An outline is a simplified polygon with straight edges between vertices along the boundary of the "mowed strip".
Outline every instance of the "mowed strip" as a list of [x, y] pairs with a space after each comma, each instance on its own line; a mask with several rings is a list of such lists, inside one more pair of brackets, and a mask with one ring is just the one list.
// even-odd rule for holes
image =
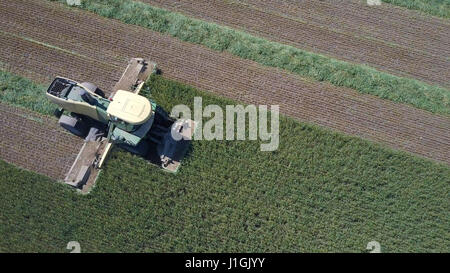
[[[16, 165], [59, 180], [64, 179], [82, 146], [83, 140], [66, 132], [58, 125], [57, 120], [34, 112], [0, 103], [0, 158]], [[88, 58], [78, 56], [51, 46], [23, 39], [18, 36], [0, 32], [0, 61], [9, 71], [17, 73], [42, 83], [48, 83], [57, 75], [79, 80], [95, 82], [106, 87], [112, 87], [121, 74], [120, 70], [115, 67], [93, 61]]]
[[56, 179], [63, 179], [70, 168], [82, 146], [83, 140], [66, 132], [57, 124], [57, 120], [22, 108], [17, 108], [0, 103], [0, 158], [6, 161], [22, 167], [50, 177]]
[[[82, 8], [98, 15], [112, 19], [116, 19], [124, 23], [136, 25], [155, 31], [166, 34], [186, 42], [202, 45], [214, 50], [228, 52], [237, 57], [253, 61], [269, 67], [275, 67], [318, 81], [328, 82], [336, 86], [351, 88], [361, 93], [373, 95], [399, 103], [405, 103], [424, 110], [446, 115], [450, 115], [450, 93], [448, 89], [409, 78], [399, 77], [367, 66], [341, 61], [315, 53], [309, 52], [287, 45], [254, 36], [247, 33], [197, 19], [139, 2], [128, 0], [115, 1], [111, 0], [85, 0]], [[58, 1], [67, 4], [64, 0]]]
[[0, 30], [0, 62], [4, 64], [5, 68], [10, 71], [27, 77], [39, 83], [49, 83], [57, 76], [67, 77], [75, 80], [92, 82], [97, 84], [108, 90], [113, 87], [116, 81], [120, 79], [121, 73], [121, 67], [99, 62], [97, 60], [75, 54], [56, 47], [21, 36], [20, 32], [12, 34], [4, 32]]
[[[102, 74], [101, 63], [108, 60], [110, 65], [122, 65], [131, 57], [139, 56], [156, 61], [166, 77], [221, 95], [249, 104], [279, 104], [282, 112], [299, 120], [311, 122], [343, 132], [386, 144], [390, 147], [406, 151], [444, 162], [450, 163], [450, 119], [403, 105], [396, 104], [367, 95], [362, 95], [351, 89], [339, 88], [327, 84], [309, 81], [277, 69], [265, 67], [250, 61], [241, 59], [226, 53], [220, 53], [136, 26], [127, 25], [114, 20], [108, 20], [92, 14], [78, 10], [71, 10], [57, 4], [45, 1], [15, 1], [13, 10], [2, 8], [0, 18], [5, 18], [10, 13], [20, 13], [23, 18], [27, 14], [41, 19], [33, 22], [32, 32], [18, 20], [15, 24], [7, 25], [10, 31], [25, 33], [35, 40], [41, 40], [77, 54], [73, 59], [88, 57], [99, 61], [86, 64], [82, 71], [95, 71]], [[64, 68], [65, 59], [54, 59], [63, 74], [68, 72]], [[0, 60], [5, 59], [5, 55], [16, 55], [16, 51], [5, 51], [2, 47]], [[27, 68], [39, 72], [41, 65], [32, 65]], [[47, 62], [45, 54], [36, 54], [36, 58], [42, 57], [42, 62]], [[44, 50], [59, 51], [49, 47]]]
[[[450, 87], [450, 25], [439, 19], [414, 16], [396, 8], [392, 9], [382, 8], [387, 14], [380, 13], [380, 9], [343, 0], [343, 10], [338, 9], [338, 1], [305, 1], [293, 3], [282, 1], [232, 1], [210, 0], [139, 0], [151, 5], [182, 13], [203, 20], [242, 30], [255, 35], [303, 49], [331, 56], [341, 60], [368, 65], [395, 75], [416, 78], [429, 83]], [[369, 18], [361, 17], [359, 12], [360, 9]], [[389, 18], [389, 14], [394, 14], [395, 19]]]
[[429, 53], [433, 55], [450, 57], [450, 20], [430, 16], [411, 10], [384, 3], [378, 6], [367, 6], [367, 0], [328, 0], [324, 1], [316, 0], [303, 1], [289, 0], [280, 1], [274, 0], [230, 0], [234, 2], [238, 2], [251, 8], [289, 18], [293, 20], [300, 20], [341, 32], [351, 33], [357, 36], [372, 38]]

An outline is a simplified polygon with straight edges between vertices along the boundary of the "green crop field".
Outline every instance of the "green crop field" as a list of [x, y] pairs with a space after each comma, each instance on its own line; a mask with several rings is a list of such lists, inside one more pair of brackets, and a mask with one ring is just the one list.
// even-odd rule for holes
[[361, 93], [370, 94], [396, 102], [409, 104], [415, 107], [435, 113], [450, 115], [450, 89], [428, 84], [414, 79], [399, 77], [366, 66], [342, 61], [283, 44], [274, 42], [223, 26], [191, 18], [179, 13], [158, 8], [139, 2], [128, 0], [87, 0], [82, 2], [82, 8], [108, 18], [113, 18], [129, 24], [138, 25], [156, 31], [167, 34], [187, 42], [199, 44], [218, 51], [226, 51], [236, 56], [254, 61], [267, 66], [276, 67], [319, 81], [325, 81], [337, 86], [341, 86], [354, 89]]
[[[0, 161], [0, 251], [67, 252], [66, 246], [69, 241], [80, 241], [82, 252], [135, 252], [280, 252], [322, 252], [331, 251], [364, 252], [368, 242], [375, 240], [381, 243], [382, 252], [449, 252], [449, 210], [450, 170], [448, 166], [382, 147], [361, 139], [342, 135], [322, 128], [298, 122], [282, 116], [280, 120], [280, 148], [273, 152], [259, 152], [260, 141], [194, 141], [191, 150], [177, 175], [167, 173], [138, 157], [117, 149], [113, 152], [90, 195], [80, 195], [69, 187], [47, 178]], [[215, 104], [223, 106], [236, 103], [154, 75], [149, 81], [142, 94], [151, 97], [168, 110], [180, 103], [192, 106], [194, 96], [202, 96], [204, 104]], [[30, 82], [10, 74], [3, 74], [1, 82], [2, 90], [12, 90], [18, 80], [24, 83], [31, 92], [38, 87]], [[15, 98], [8, 101], [30, 108], [26, 100]]]

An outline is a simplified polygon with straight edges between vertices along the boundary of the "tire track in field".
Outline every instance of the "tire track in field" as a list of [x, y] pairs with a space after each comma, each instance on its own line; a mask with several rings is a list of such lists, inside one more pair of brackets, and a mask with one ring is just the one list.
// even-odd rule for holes
[[[278, 69], [266, 67], [250, 61], [241, 59], [226, 53], [220, 53], [142, 28], [103, 18], [87, 12], [67, 8], [58, 4], [45, 1], [19, 1], [0, 3], [0, 30], [24, 36], [42, 43], [47, 43], [62, 50], [37, 44], [36, 48], [32, 47], [29, 40], [19, 39], [15, 42], [18, 48], [31, 48], [36, 51], [33, 61], [25, 67], [30, 71], [42, 76], [42, 63], [52, 63], [54, 72], [69, 74], [69, 69], [80, 78], [94, 73], [90, 79], [100, 77], [105, 72], [104, 83], [98, 85], [107, 91], [107, 86], [112, 86], [116, 80], [113, 71], [116, 67], [124, 67], [130, 57], [141, 57], [156, 61], [166, 77], [239, 101], [251, 104], [279, 104], [281, 112], [302, 121], [312, 122], [344, 133], [369, 139], [386, 145], [450, 164], [450, 119], [411, 107], [390, 102], [367, 95], [362, 95], [351, 89], [337, 88], [329, 84], [310, 81]], [[6, 48], [0, 42], [0, 62], [7, 62], [12, 68], [16, 67], [15, 58], [20, 58], [23, 53]], [[52, 54], [64, 56], [68, 52], [74, 52], [72, 59], [77, 65], [74, 69], [66, 65], [65, 58], [56, 58]], [[118, 76], [124, 69], [117, 69]]]
[[429, 83], [450, 87], [450, 25], [441, 20], [434, 18], [421, 17], [407, 13], [401, 9], [380, 7], [370, 7], [349, 1], [300, 1], [256, 0], [233, 1], [209, 0], [139, 0], [151, 5], [183, 13], [189, 16], [243, 30], [255, 35], [303, 49], [331, 56], [348, 62], [365, 64], [395, 75], [416, 78]]

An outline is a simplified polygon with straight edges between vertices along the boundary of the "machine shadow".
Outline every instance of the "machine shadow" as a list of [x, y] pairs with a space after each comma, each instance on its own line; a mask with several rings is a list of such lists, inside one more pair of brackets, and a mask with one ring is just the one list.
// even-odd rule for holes
[[[138, 146], [132, 153], [143, 158], [153, 164], [159, 166], [168, 171], [176, 172], [182, 160], [191, 155], [193, 148], [191, 140], [183, 138], [179, 140], [174, 139], [171, 133], [174, 129], [180, 132], [187, 129], [185, 128], [180, 128], [179, 123], [175, 124], [177, 120], [169, 116], [165, 110], [159, 106], [156, 106], [154, 124], [155, 129], [150, 131], [150, 136], [146, 139], [142, 140], [143, 144]], [[154, 133], [158, 131], [159, 129], [160, 133]]]

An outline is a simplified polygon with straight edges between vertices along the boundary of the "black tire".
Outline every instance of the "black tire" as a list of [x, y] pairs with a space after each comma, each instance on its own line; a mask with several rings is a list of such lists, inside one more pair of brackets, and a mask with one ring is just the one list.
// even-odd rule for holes
[[84, 126], [82, 122], [75, 118], [66, 115], [62, 115], [59, 120], [59, 123], [62, 127], [70, 132], [75, 135], [82, 137], [86, 136], [87, 132], [87, 130], [86, 126]]
[[105, 98], [105, 93], [99, 88], [95, 85], [91, 83], [87, 82], [83, 82], [85, 83], [80, 84], [91, 92], [96, 94], [102, 97], [103, 98]]
[[64, 111], [63, 109], [58, 108], [56, 109], [55, 109], [54, 113], [53, 113], [56, 118], [60, 118], [62, 114]]

